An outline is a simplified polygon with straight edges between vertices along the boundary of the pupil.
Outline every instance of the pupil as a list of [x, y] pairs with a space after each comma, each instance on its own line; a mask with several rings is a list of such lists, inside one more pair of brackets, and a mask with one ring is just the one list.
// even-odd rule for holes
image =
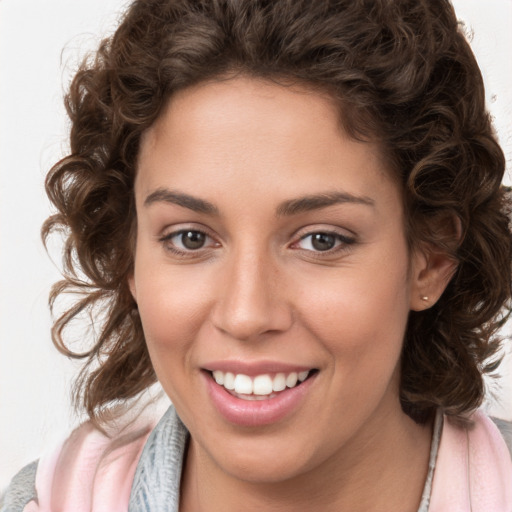
[[189, 231], [182, 234], [182, 240], [183, 246], [189, 249], [199, 249], [204, 245], [205, 241], [205, 236], [203, 233], [194, 231]]
[[333, 248], [335, 244], [335, 238], [333, 235], [322, 233], [317, 233], [313, 235], [312, 244], [315, 249], [319, 251], [325, 251]]

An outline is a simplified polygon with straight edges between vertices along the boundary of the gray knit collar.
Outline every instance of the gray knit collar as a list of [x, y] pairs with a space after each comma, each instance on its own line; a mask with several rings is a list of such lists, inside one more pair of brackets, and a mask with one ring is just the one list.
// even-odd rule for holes
[[148, 438], [137, 466], [131, 491], [128, 512], [179, 512], [180, 483], [183, 463], [188, 436], [188, 432], [178, 416], [172, 405], [164, 415]]

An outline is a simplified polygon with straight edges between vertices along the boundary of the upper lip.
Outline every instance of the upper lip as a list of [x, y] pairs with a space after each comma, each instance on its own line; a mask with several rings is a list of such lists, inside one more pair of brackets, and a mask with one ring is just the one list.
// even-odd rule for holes
[[236, 360], [224, 360], [222, 361], [213, 361], [202, 365], [202, 369], [212, 372], [218, 370], [225, 372], [230, 372], [236, 374], [243, 374], [249, 376], [255, 376], [264, 374], [287, 373], [307, 371], [311, 371], [315, 368], [308, 365], [296, 364], [274, 361], [267, 360], [247, 362]]

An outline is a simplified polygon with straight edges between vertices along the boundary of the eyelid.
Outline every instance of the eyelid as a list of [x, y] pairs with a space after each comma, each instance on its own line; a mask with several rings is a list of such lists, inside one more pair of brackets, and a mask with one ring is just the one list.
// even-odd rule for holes
[[[345, 228], [340, 228], [333, 226], [319, 226], [308, 226], [300, 229], [293, 236], [293, 240], [288, 247], [298, 250], [313, 254], [317, 257], [332, 255], [339, 252], [348, 251], [350, 247], [358, 241], [356, 234]], [[203, 225], [191, 224], [178, 225], [169, 226], [163, 230], [162, 234], [157, 237], [158, 241], [163, 244], [165, 249], [175, 254], [185, 256], [197, 256], [204, 253], [210, 249], [223, 245], [218, 241], [218, 237], [213, 234], [210, 229]], [[170, 243], [171, 239], [189, 231], [196, 232], [204, 234], [210, 241], [203, 246], [197, 249], [192, 249], [182, 248]], [[323, 251], [303, 248], [297, 246], [301, 241], [309, 237], [319, 233], [335, 237], [338, 242], [333, 248]]]
[[316, 225], [310, 225], [297, 230], [293, 236], [293, 239], [298, 240], [317, 233], [322, 233], [337, 236], [343, 239], [356, 241], [358, 237], [357, 237], [356, 233], [348, 229], [330, 225], [314, 224]]
[[184, 222], [166, 226], [162, 229], [157, 237], [160, 241], [160, 239], [168, 238], [182, 232], [191, 231], [199, 232], [204, 234], [214, 239], [215, 237], [211, 229], [204, 225], [199, 223], [188, 223]]
[[[196, 256], [203, 253], [209, 249], [220, 246], [221, 245], [212, 234], [210, 230], [204, 226], [192, 225], [183, 225], [169, 226], [163, 230], [162, 234], [157, 237], [159, 242], [164, 245], [165, 249], [177, 255], [186, 256]], [[195, 250], [178, 247], [171, 244], [172, 237], [173, 238], [187, 232], [196, 232], [204, 235], [212, 241]]]
[[[327, 227], [318, 226], [309, 226], [298, 231], [294, 237], [294, 240], [290, 247], [295, 249], [314, 254], [320, 257], [323, 255], [331, 255], [340, 251], [346, 251], [357, 242], [357, 237], [354, 233], [350, 232], [352, 234], [347, 234], [347, 230], [342, 230], [331, 226]], [[297, 246], [301, 241], [309, 237], [319, 233], [332, 236], [340, 242], [332, 248], [324, 251], [307, 249]]]

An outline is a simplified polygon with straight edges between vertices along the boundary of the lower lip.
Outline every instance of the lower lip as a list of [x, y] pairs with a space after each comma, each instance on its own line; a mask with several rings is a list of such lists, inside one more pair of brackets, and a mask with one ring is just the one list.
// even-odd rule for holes
[[239, 426], [250, 427], [263, 426], [278, 422], [286, 417], [299, 407], [303, 399], [310, 389], [313, 382], [316, 376], [316, 373], [294, 388], [288, 388], [278, 393], [275, 397], [264, 400], [243, 400], [232, 395], [223, 387], [217, 384], [208, 372], [204, 372], [204, 375], [209, 395], [213, 403], [221, 415], [229, 422]]

